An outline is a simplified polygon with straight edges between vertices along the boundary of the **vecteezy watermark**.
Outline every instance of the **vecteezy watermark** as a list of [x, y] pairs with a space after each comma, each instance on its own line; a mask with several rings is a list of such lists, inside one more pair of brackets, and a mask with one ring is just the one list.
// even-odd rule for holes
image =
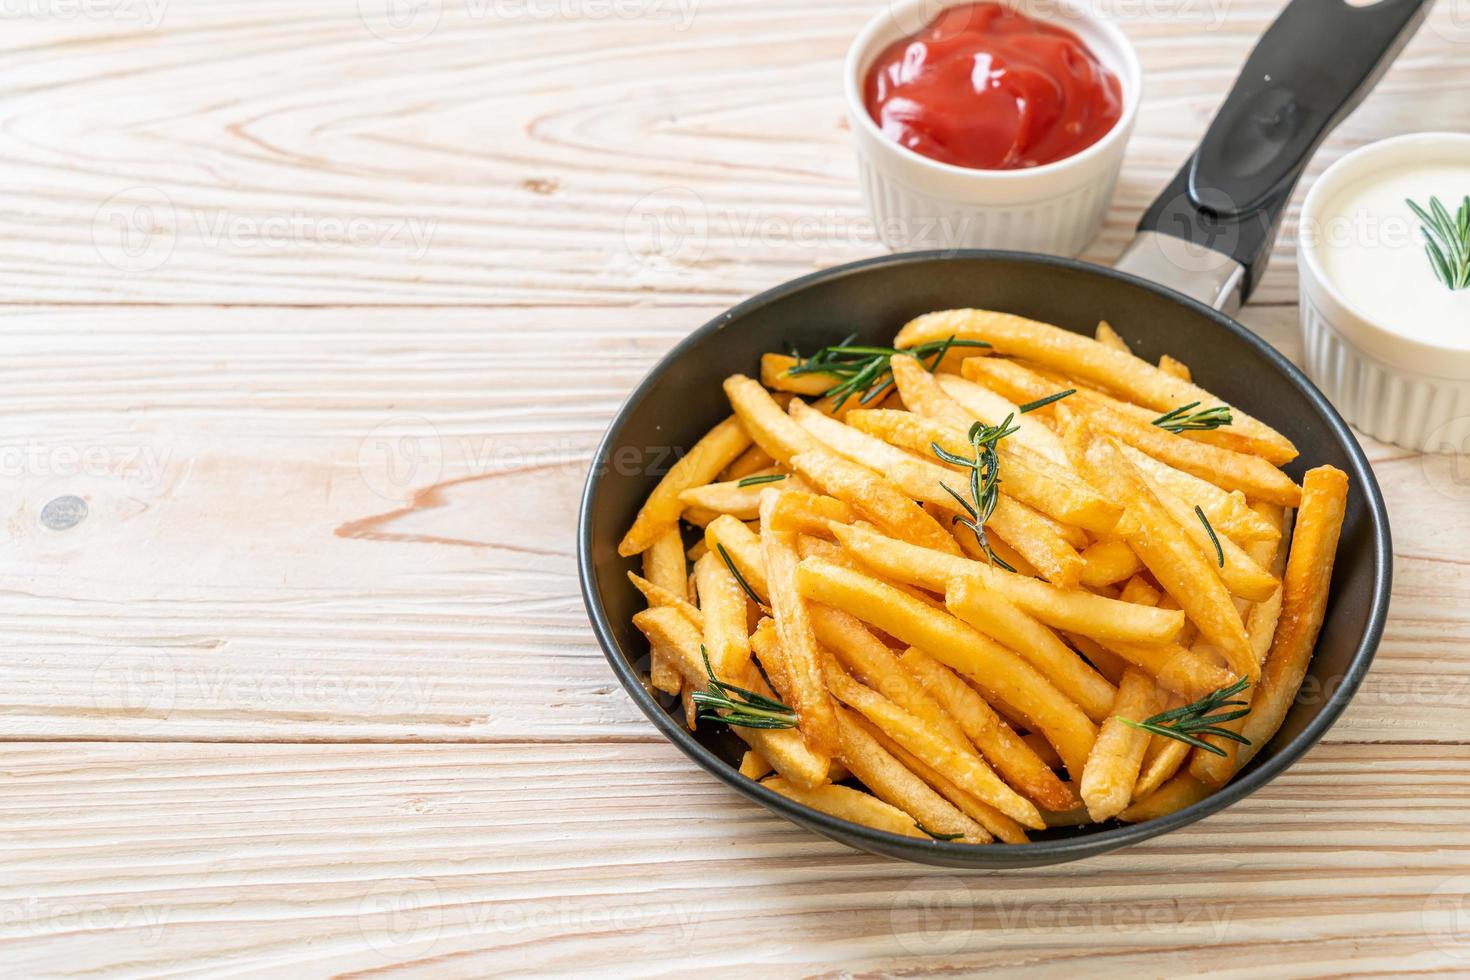
[[128, 903], [114, 906], [103, 901], [31, 896], [20, 899], [0, 901], [0, 930], [43, 938], [57, 933], [98, 932], [129, 932], [128, 941], [152, 946], [160, 940], [173, 912], [170, 908]]
[[1443, 496], [1456, 501], [1470, 501], [1470, 416], [1462, 416], [1449, 420], [1429, 433], [1422, 448], [1425, 454], [1420, 459], [1421, 470], [1427, 483]]
[[115, 652], [103, 658], [94, 671], [91, 683], [91, 701], [109, 723], [133, 732], [155, 727], [165, 721], [177, 699], [177, 677], [173, 658], [164, 650], [145, 647], [130, 647]]
[[86, 20], [115, 25], [138, 26], [144, 31], [155, 31], [162, 23], [169, 0], [0, 0], [0, 22], [20, 20], [35, 22], [73, 22]]
[[357, 914], [359, 932], [370, 947], [390, 960], [406, 947], [414, 947], [420, 956], [435, 944], [442, 930], [446, 918], [443, 899], [434, 881], [426, 878], [381, 881], [359, 899]]
[[[1056, 23], [1078, 22], [1088, 17], [1098, 20], [1117, 22], [1163, 23], [1196, 26], [1208, 31], [1218, 30], [1226, 21], [1231, 0], [1032, 0], [1022, 10], [1030, 17]], [[956, 4], [952, 0], [926, 0], [916, 3], [911, 0], [888, 0], [888, 13], [895, 26], [906, 35], [918, 34]], [[964, 30], [965, 22], [961, 19], [973, 15], [973, 10], [965, 5], [947, 14], [949, 31]]]
[[171, 449], [149, 445], [82, 445], [45, 443], [31, 438], [25, 442], [11, 443], [0, 442], [0, 478], [15, 479], [25, 477], [47, 479], [86, 476], [98, 478], [109, 476], [118, 477], [134, 483], [141, 489], [154, 489], [161, 485], [167, 467], [172, 457]]
[[378, 249], [420, 259], [427, 253], [438, 226], [438, 220], [399, 215], [314, 213], [298, 209], [288, 212], [258, 212], [240, 209], [182, 209], [160, 188], [139, 185], [115, 195], [102, 204], [94, 216], [92, 235], [95, 248], [104, 262], [125, 273], [153, 272], [168, 262], [182, 238], [197, 242], [207, 249], [238, 254], [254, 251], [315, 251], [341, 249]]
[[1427, 896], [1421, 911], [1421, 922], [1424, 933], [1439, 951], [1459, 961], [1470, 961], [1470, 876], [1462, 875], [1445, 879]]
[[687, 31], [696, 17], [699, 0], [460, 0], [446, 9], [441, 0], [358, 0], [359, 15], [364, 25], [372, 34], [390, 43], [409, 44], [424, 40], [436, 31], [447, 18], [468, 22], [527, 22], [562, 21], [585, 22], [614, 20], [665, 22], [679, 32]]
[[1470, 0], [1442, 0], [1431, 8], [1427, 22], [1429, 29], [1444, 40], [1459, 44], [1470, 43]]
[[1226, 940], [1234, 910], [1233, 904], [1207, 903], [1182, 906], [1177, 901], [1120, 901], [1112, 897], [1056, 899], [1028, 893], [1009, 893], [985, 887], [971, 888], [962, 878], [946, 875], [924, 875], [896, 893], [890, 906], [890, 927], [902, 948], [915, 955], [952, 955], [991, 940], [997, 934], [1024, 932], [1050, 934], [1123, 929], [1179, 937], [1196, 944], [1217, 944]]

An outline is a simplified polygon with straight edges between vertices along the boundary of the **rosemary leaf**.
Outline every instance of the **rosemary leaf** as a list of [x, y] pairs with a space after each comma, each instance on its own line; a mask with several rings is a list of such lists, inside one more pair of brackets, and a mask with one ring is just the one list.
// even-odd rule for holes
[[1217, 554], [1218, 566], [1224, 568], [1225, 558], [1222, 546], [1218, 537], [1211, 525], [1201, 506], [1196, 505], [1194, 509], [1197, 516], [1213, 544]]

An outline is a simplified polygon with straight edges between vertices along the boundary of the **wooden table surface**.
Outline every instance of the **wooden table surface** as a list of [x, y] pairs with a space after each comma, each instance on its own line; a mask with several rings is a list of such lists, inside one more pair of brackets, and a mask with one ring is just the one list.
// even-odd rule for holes
[[[1367, 685], [1326, 741], [1273, 786], [1215, 818], [1124, 852], [1037, 872], [970, 876], [881, 861], [815, 838], [722, 788], [656, 735], [615, 682], [589, 630], [574, 578], [574, 512], [590, 451], [622, 397], [670, 344], [729, 305], [798, 274], [881, 251], [864, 221], [838, 95], [839, 60], [873, 0], [776, 5], [749, 0], [353, 0], [28, 0], [3, 6], [0, 114], [0, 507], [6, 527], [0, 589], [0, 972], [12, 976], [594, 973], [600, 976], [1022, 973], [1146, 976], [1470, 971], [1470, 456], [1428, 459], [1365, 439], [1394, 518], [1395, 590], [1390, 626]], [[1113, 260], [1144, 205], [1191, 148], [1279, 0], [1121, 0], [1107, 5], [1139, 46], [1148, 90], [1119, 191], [1092, 259]], [[1469, 129], [1470, 6], [1446, 0], [1369, 100], [1324, 146], [1305, 183], [1353, 146], [1417, 129]], [[1294, 250], [1288, 235], [1245, 322], [1297, 357]], [[674, 242], [654, 238], [644, 216], [672, 199], [691, 220]]]

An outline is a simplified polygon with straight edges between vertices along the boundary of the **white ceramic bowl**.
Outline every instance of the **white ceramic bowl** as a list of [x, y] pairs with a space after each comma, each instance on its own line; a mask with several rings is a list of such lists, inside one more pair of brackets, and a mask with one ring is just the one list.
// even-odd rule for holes
[[[1356, 307], [1330, 279], [1322, 253], [1331, 246], [1334, 198], [1350, 184], [1382, 170], [1442, 161], [1470, 165], [1470, 134], [1428, 133], [1393, 138], [1363, 147], [1342, 158], [1321, 175], [1305, 199], [1301, 219], [1298, 254], [1301, 326], [1307, 373], [1350, 423], [1370, 436], [1411, 449], [1432, 452], [1463, 452], [1470, 441], [1470, 315], [1461, 341], [1434, 343]], [[1416, 315], [1411, 295], [1406, 295], [1401, 310], [1406, 322]], [[1449, 188], [1451, 195], [1470, 190]]]
[[864, 197], [880, 238], [892, 250], [975, 248], [1013, 249], [1071, 256], [1083, 250], [1101, 228], [1137, 113], [1141, 87], [1141, 69], [1134, 49], [1118, 26], [1094, 16], [1075, 0], [1004, 0], [1015, 10], [1068, 29], [1078, 36], [1120, 81], [1124, 106], [1120, 119], [1101, 140], [1071, 157], [1035, 168], [1016, 170], [981, 170], [931, 160], [886, 138], [868, 114], [863, 99], [865, 76], [876, 57], [891, 44], [924, 28], [943, 10], [972, 0], [893, 0], [865, 26], [849, 50], [844, 71], [847, 115], [855, 142]]

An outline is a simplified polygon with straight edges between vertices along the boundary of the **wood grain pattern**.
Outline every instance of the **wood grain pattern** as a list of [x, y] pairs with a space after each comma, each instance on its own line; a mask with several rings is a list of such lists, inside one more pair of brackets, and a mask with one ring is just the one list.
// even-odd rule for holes
[[[428, 0], [389, 11], [386, 0], [117, 0], [8, 7], [0, 37], [9, 84], [0, 106], [0, 513], [5, 533], [0, 589], [0, 971], [11, 976], [665, 974], [796, 975], [1288, 975], [1470, 970], [1464, 812], [1469, 785], [1470, 480], [1462, 459], [1429, 459], [1366, 441], [1395, 522], [1395, 589], [1389, 629], [1369, 680], [1324, 746], [1258, 796], [1181, 834], [1066, 868], [974, 878], [876, 860], [815, 838], [727, 792], [658, 738], [615, 683], [588, 629], [574, 580], [574, 510], [593, 446], [625, 393], [677, 339], [741, 298], [807, 271], [879, 252], [860, 206], [835, 80], [845, 43], [877, 6], [865, 0], [776, 7], [750, 0]], [[1139, 47], [1149, 86], [1117, 198], [1090, 258], [1110, 262], [1155, 190], [1184, 159], [1279, 0], [1160, 0], [1111, 6]], [[1445, 2], [1374, 93], [1322, 149], [1307, 182], [1352, 146], [1399, 132], [1470, 128], [1461, 75], [1470, 16]], [[1291, 232], [1244, 322], [1299, 360]], [[678, 237], [654, 240], [642, 216], [670, 199], [687, 206]], [[86, 501], [86, 518], [64, 531], [42, 522], [46, 504], [71, 494]]]

